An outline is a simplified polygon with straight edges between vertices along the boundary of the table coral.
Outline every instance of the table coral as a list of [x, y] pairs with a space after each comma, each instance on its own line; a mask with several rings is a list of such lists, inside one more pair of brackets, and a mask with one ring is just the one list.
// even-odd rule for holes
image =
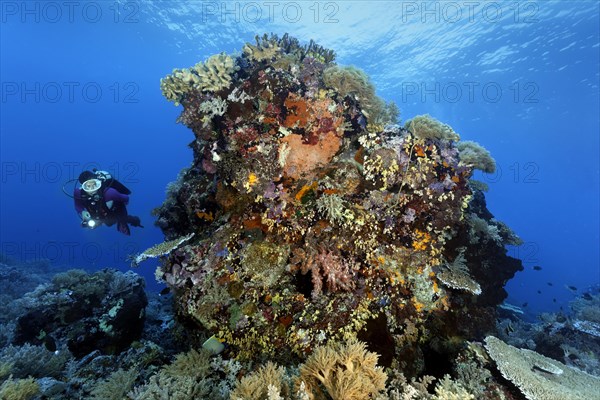
[[[286, 359], [305, 356], [330, 339], [346, 340], [360, 338], [375, 347], [388, 343], [380, 352], [384, 364], [401, 355], [412, 365], [426, 365], [424, 350], [433, 338], [476, 337], [494, 325], [494, 306], [504, 299], [503, 285], [522, 265], [506, 255], [507, 235], [499, 230], [499, 239], [476, 244], [470, 240], [472, 215], [489, 222], [492, 218], [482, 193], [469, 184], [476, 162], [462, 162], [457, 146], [458, 135], [448, 126], [427, 117], [421, 125], [443, 130], [441, 134], [417, 132], [394, 125], [398, 111], [387, 113], [364, 72], [336, 65], [333, 53], [311, 42], [305, 46], [287, 35], [281, 38], [273, 35], [257, 38], [257, 45], [248, 45], [227, 67], [228, 82], [212, 92], [199, 90], [192, 81], [188, 87], [175, 87], [177, 101], [184, 107], [180, 120], [194, 132], [194, 162], [170, 189], [166, 202], [154, 211], [168, 240], [195, 236], [177, 245], [164, 259], [156, 274], [173, 288], [179, 316], [192, 329], [208, 330], [229, 345], [227, 352], [236, 357]], [[447, 260], [455, 260], [463, 256], [460, 272], [472, 279], [477, 288], [469, 291], [438, 278], [455, 269]], [[411, 340], [400, 339], [409, 325], [415, 329]], [[219, 103], [219, 112], [202, 112]], [[165, 96], [173, 101], [173, 92], [165, 91]]]
[[497, 366], [503, 377], [510, 381], [519, 388], [528, 400], [595, 399], [599, 398], [598, 391], [600, 384], [600, 378], [593, 376], [574, 368], [569, 367], [559, 362], [527, 349], [519, 349], [509, 345], [494, 336], [488, 336], [485, 340], [485, 347], [492, 359], [496, 362]]

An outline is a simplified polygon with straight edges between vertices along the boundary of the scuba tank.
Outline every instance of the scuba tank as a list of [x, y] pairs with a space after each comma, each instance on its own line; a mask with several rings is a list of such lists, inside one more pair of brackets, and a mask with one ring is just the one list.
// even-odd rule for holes
[[99, 179], [102, 183], [102, 189], [105, 190], [111, 187], [121, 193], [126, 195], [130, 195], [131, 191], [127, 187], [117, 180], [113, 178], [111, 174], [106, 171], [98, 170], [94, 169], [93, 171], [96, 175], [96, 179]]

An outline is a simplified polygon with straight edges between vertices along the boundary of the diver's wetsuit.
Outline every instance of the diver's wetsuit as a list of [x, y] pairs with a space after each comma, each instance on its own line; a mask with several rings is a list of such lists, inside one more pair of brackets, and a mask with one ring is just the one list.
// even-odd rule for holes
[[117, 228], [122, 234], [130, 235], [129, 225], [142, 227], [141, 226], [139, 217], [132, 216], [128, 215], [126, 207], [129, 200], [129, 196], [122, 193], [111, 187], [99, 190], [100, 194], [98, 201], [92, 201], [86, 197], [82, 196], [82, 191], [79, 187], [74, 189], [74, 198], [75, 208], [79, 216], [85, 209], [91, 214], [92, 218], [110, 226], [117, 223]]

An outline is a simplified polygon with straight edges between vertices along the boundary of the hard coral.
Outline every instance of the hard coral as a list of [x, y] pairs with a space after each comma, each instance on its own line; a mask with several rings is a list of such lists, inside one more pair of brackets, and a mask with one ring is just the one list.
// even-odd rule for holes
[[561, 400], [566, 399], [583, 400], [598, 398], [598, 389], [600, 385], [600, 378], [588, 374], [541, 355], [533, 351], [525, 349], [519, 349], [509, 345], [494, 336], [488, 336], [485, 340], [485, 346], [491, 358], [495, 361], [498, 368], [504, 377], [516, 385], [529, 400]]

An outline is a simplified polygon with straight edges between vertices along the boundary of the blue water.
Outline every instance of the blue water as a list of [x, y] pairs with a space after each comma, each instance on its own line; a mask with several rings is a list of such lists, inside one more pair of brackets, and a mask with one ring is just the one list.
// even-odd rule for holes
[[[130, 268], [126, 257], [163, 240], [162, 232], [154, 226], [150, 211], [165, 199], [165, 188], [193, 158], [187, 145], [194, 138], [190, 130], [174, 122], [181, 110], [162, 98], [158, 81], [174, 68], [189, 67], [215, 53], [238, 51], [257, 34], [287, 32], [305, 42], [311, 39], [338, 52], [337, 63], [357, 65], [371, 76], [380, 96], [398, 103], [403, 121], [425, 112], [451, 125], [464, 139], [477, 141], [490, 150], [498, 165], [498, 173], [478, 177], [489, 184], [488, 209], [523, 237], [524, 245], [508, 250], [524, 262], [525, 270], [508, 283], [509, 302], [519, 305], [526, 302], [531, 313], [558, 309], [574, 296], [564, 285], [576, 286], [579, 291], [600, 282], [599, 238], [599, 131], [599, 71], [600, 67], [599, 8], [598, 1], [548, 2], [395, 2], [391, 1], [285, 2], [40, 2], [2, 1], [1, 6], [0, 64], [1, 98], [0, 251], [20, 260], [49, 258], [56, 265], [94, 269], [107, 267]], [[82, 229], [70, 198], [62, 193], [62, 185], [90, 166], [110, 171], [133, 191], [128, 211], [141, 217], [145, 229], [134, 228], [128, 238], [114, 228]], [[150, 287], [157, 288], [152, 275], [156, 264], [148, 262], [139, 267]]]

